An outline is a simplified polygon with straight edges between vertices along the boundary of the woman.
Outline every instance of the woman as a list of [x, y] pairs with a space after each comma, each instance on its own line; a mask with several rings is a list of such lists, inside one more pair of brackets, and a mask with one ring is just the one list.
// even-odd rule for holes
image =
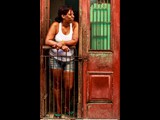
[[50, 27], [45, 40], [45, 44], [51, 46], [52, 48], [51, 50], [50, 48], [49, 55], [51, 56], [55, 56], [50, 58], [50, 64], [51, 72], [53, 76], [54, 86], [54, 94], [57, 112], [57, 114], [55, 114], [60, 116], [62, 113], [61, 107], [62, 108], [61, 104], [62, 100], [61, 95], [61, 90], [62, 80], [63, 80], [65, 92], [65, 99], [64, 110], [66, 113], [70, 113], [70, 108], [69, 103], [70, 101], [71, 91], [73, 87], [74, 79], [74, 71], [75, 73], [74, 63], [73, 58], [74, 60], [74, 50], [69, 48], [71, 47], [69, 46], [74, 46], [77, 44], [78, 40], [78, 22], [74, 21], [74, 13], [71, 7], [65, 6], [61, 6], [58, 11], [58, 15], [55, 19], [55, 20]]

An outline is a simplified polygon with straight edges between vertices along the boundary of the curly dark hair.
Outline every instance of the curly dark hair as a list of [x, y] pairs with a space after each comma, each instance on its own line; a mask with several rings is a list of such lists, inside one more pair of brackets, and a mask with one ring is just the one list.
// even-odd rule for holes
[[62, 19], [61, 15], [66, 15], [67, 14], [69, 10], [73, 10], [71, 6], [63, 5], [65, 6], [61, 6], [58, 11], [58, 15], [55, 19], [55, 21], [60, 22], [62, 22], [63, 19]]

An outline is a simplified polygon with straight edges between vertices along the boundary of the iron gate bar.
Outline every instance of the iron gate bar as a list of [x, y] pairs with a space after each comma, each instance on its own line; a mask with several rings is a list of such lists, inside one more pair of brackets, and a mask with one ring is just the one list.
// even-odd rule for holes
[[[52, 77], [50, 71], [51, 73], [50, 68], [47, 63], [47, 60], [51, 58], [49, 57], [53, 57], [55, 56], [50, 56], [48, 53], [51, 48], [52, 50], [52, 47], [50, 46], [44, 45], [42, 46], [43, 50], [45, 50], [43, 55], [40, 56], [44, 58], [45, 72], [45, 77], [49, 77], [47, 79], [48, 83], [47, 81], [48, 87], [50, 89], [47, 89], [49, 93], [50, 94], [46, 94], [45, 98], [49, 97], [48, 98], [49, 106], [47, 105], [48, 106], [47, 110], [48, 108], [47, 116], [44, 118], [50, 119], [54, 118], [55, 120], [53, 113], [55, 113], [55, 106], [54, 102], [55, 102], [53, 94], [54, 94], [53, 91], [54, 86], [54, 82], [51, 82], [54, 80], [50, 77]], [[76, 75], [74, 73], [74, 82], [72, 94], [71, 99], [67, 102], [69, 102], [69, 110], [71, 107], [74, 112], [74, 113], [78, 112], [76, 110], [77, 106], [76, 106], [78, 103], [78, 97], [76, 93], [76, 82], [78, 83], [78, 81], [76, 81]], [[87, 58], [83, 57], [85, 58], [77, 56], [77, 51], [76, 46], [70, 46], [72, 47], [68, 47], [74, 49], [75, 53], [74, 51], [74, 64], [75, 66], [75, 62], [82, 61], [86, 59]], [[62, 89], [62, 82], [61, 83], [61, 91], [62, 90], [61, 92], [60, 97], [61, 95], [61, 100], [63, 100], [62, 94], [63, 94], [62, 92], [66, 92], [64, 91]], [[63, 115], [62, 105], [63, 107], [62, 103], [63, 101], [61, 101], [61, 112]], [[70, 116], [70, 119], [71, 117], [75, 117], [78, 115], [74, 114], [73, 116]], [[72, 103], [72, 107], [70, 103], [71, 101]], [[48, 68], [48, 74], [46, 73], [47, 71]], [[69, 75], [69, 80], [70, 78], [70, 73]], [[61, 82], [62, 81], [62, 78], [61, 76]], [[77, 96], [77, 100], [76, 102], [76, 98]], [[66, 55], [67, 56], [66, 58], [66, 60], [68, 56]], [[71, 94], [70, 91], [69, 94]], [[76, 119], [74, 118], [73, 118], [72, 119]], [[71, 59], [70, 57], [69, 59]], [[69, 67], [71, 67], [70, 65]], [[45, 100], [47, 100], [46, 98]], [[70, 100], [72, 99], [72, 101]], [[65, 101], [64, 103], [66, 103]], [[70, 113], [68, 114], [70, 115]], [[76, 74], [76, 71], [75, 72]], [[62, 76], [62, 73], [61, 75]], [[50, 76], [47, 76], [48, 75]], [[78, 90], [77, 91], [78, 93]], [[65, 98], [66, 100], [66, 97]], [[66, 111], [65, 112], [66, 114]]]
[[[75, 61], [77, 61], [88, 60], [88, 57], [81, 57], [77, 55], [77, 53], [76, 46], [70, 46], [72, 47], [68, 47], [74, 49], [75, 51], [75, 57], [74, 55]], [[43, 47], [41, 47], [45, 50], [48, 50], [52, 48], [51, 46], [43, 45]], [[49, 57], [49, 55], [44, 55], [47, 57]]]

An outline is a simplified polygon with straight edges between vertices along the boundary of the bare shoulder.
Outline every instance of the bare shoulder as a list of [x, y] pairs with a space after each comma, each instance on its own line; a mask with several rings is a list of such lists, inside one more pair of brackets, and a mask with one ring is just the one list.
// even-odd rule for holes
[[54, 22], [50, 25], [53, 27], [58, 27], [59, 23], [58, 22]]
[[77, 21], [73, 21], [72, 24], [73, 24], [73, 28], [78, 27], [78, 22]]
[[77, 21], [73, 21], [73, 25], [76, 25], [74, 26], [78, 25], [78, 22]]
[[58, 22], [53, 22], [51, 25], [50, 29], [51, 31], [55, 31], [57, 34], [58, 30], [59, 24]]

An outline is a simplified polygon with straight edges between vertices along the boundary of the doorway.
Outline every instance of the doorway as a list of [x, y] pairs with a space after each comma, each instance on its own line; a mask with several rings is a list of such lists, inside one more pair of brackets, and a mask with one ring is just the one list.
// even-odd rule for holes
[[[45, 80], [46, 82], [44, 86], [46, 94], [45, 96], [44, 109], [44, 113], [43, 118], [54, 118], [54, 113], [56, 113], [56, 104], [54, 103], [55, 99], [53, 95], [53, 77], [50, 72], [49, 65], [48, 67], [49, 62], [49, 58], [48, 54], [49, 52], [49, 48], [44, 48], [43, 55], [45, 70]], [[50, 26], [54, 21], [57, 16], [57, 12], [60, 6], [61, 7], [63, 5], [67, 5], [72, 7], [74, 12], [75, 17], [75, 21], [79, 22], [79, 1], [77, 0], [50, 0], [44, 2], [48, 4], [47, 10], [48, 10], [46, 14], [46, 15], [48, 18], [46, 22], [47, 25], [45, 25], [49, 27], [47, 28], [46, 26], [46, 35], [48, 30], [48, 29]], [[74, 59], [75, 65], [75, 81], [73, 91], [73, 96], [70, 102], [70, 106], [73, 111], [74, 111], [74, 115], [68, 117], [73, 118], [77, 118], [78, 106], [77, 108], [78, 100], [78, 58], [78, 50], [79, 44], [77, 44], [74, 49], [75, 53], [75, 61]], [[62, 98], [65, 96], [65, 92], [62, 92]], [[62, 107], [64, 103], [64, 100], [62, 99]], [[64, 112], [65, 114], [65, 112], [62, 108], [62, 112]], [[48, 13], [50, 14], [47, 15], [47, 13]]]

